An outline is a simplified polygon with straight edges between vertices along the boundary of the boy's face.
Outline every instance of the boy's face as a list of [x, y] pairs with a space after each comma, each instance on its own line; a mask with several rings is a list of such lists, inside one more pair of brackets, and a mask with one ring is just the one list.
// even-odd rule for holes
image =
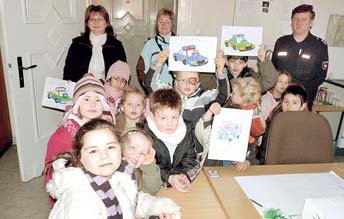
[[137, 168], [142, 165], [149, 151], [149, 150], [152, 146], [150, 141], [143, 134], [138, 132], [135, 132], [130, 134], [128, 143], [125, 147], [123, 153], [124, 156], [130, 164], [131, 164], [136, 168]]
[[112, 77], [110, 80], [110, 86], [117, 91], [121, 91], [124, 90], [125, 86], [126, 88], [127, 82], [125, 79], [118, 77]]
[[188, 96], [192, 94], [197, 90], [200, 85], [199, 78], [199, 73], [195, 72], [177, 72], [176, 77], [175, 88], [184, 96]]
[[144, 112], [145, 110], [144, 101], [142, 96], [138, 94], [134, 93], [128, 95], [122, 105], [121, 104], [121, 109], [124, 114], [126, 118], [134, 121], [138, 120]]
[[228, 65], [232, 74], [236, 77], [240, 74], [247, 65], [247, 62], [243, 61], [245, 60], [231, 58], [231, 59], [228, 60]]
[[171, 134], [175, 132], [178, 126], [180, 115], [180, 113], [178, 109], [173, 109], [166, 107], [162, 107], [164, 108], [157, 109], [153, 114], [151, 111], [151, 117], [157, 127], [157, 129], [161, 132], [168, 134]]
[[85, 134], [83, 138], [84, 140], [84, 144], [81, 150], [81, 157], [80, 162], [87, 170], [96, 175], [108, 178], [112, 178], [111, 177], [119, 167], [121, 162], [121, 147], [113, 133], [109, 129], [105, 128], [106, 129], [102, 129], [91, 131]]
[[301, 99], [299, 96], [291, 94], [286, 94], [283, 99], [282, 102], [282, 110], [283, 112], [292, 111], [302, 111], [306, 109], [307, 105], [308, 104], [304, 103], [302, 105]]
[[281, 74], [278, 78], [278, 80], [274, 88], [274, 90], [280, 93], [281, 95], [288, 86], [289, 84], [289, 79], [287, 75], [283, 74]]

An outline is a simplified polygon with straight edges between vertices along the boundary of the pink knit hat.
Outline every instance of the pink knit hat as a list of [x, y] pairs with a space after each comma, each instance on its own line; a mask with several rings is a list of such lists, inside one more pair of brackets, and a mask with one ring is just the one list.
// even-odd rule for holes
[[119, 60], [112, 64], [107, 74], [106, 81], [110, 80], [113, 77], [119, 77], [125, 79], [128, 83], [131, 73], [130, 68], [128, 64], [120, 60]]

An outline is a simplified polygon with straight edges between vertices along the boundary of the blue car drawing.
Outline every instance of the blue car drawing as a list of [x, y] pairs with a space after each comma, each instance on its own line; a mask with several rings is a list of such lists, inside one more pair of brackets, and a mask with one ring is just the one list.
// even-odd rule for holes
[[196, 46], [194, 45], [189, 45], [187, 46], [183, 46], [182, 49], [175, 53], [173, 55], [175, 61], [180, 61], [185, 65], [196, 66], [200, 66], [204, 65], [208, 63], [208, 59], [200, 54], [196, 48]]

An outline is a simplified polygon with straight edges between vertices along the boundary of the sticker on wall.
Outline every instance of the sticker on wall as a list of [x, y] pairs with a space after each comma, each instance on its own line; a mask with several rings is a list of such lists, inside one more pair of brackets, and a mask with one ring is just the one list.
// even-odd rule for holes
[[258, 56], [258, 48], [262, 43], [263, 27], [251, 27], [229, 26], [222, 26], [221, 47], [225, 55], [246, 56]]
[[42, 100], [42, 106], [61, 110], [65, 110], [66, 105], [72, 105], [73, 101], [73, 93], [75, 85], [75, 83], [73, 82], [68, 82], [64, 80], [48, 77], [46, 79]]
[[205, 72], [215, 72], [215, 64], [214, 60], [216, 56], [217, 41], [217, 37], [205, 37], [179, 36], [175, 36], [170, 38], [169, 53], [169, 71], [182, 71]]

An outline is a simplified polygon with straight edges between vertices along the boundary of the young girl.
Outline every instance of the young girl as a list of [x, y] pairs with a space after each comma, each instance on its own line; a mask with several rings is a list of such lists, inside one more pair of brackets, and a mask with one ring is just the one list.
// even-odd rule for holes
[[259, 150], [257, 158], [259, 160], [260, 164], [264, 164], [265, 160], [266, 150], [267, 143], [270, 130], [270, 125], [272, 122], [274, 117], [278, 114], [282, 112], [293, 111], [303, 111], [307, 110], [307, 94], [304, 88], [300, 85], [296, 84], [293, 84], [288, 86], [282, 94], [280, 103], [274, 108], [268, 117], [266, 121], [267, 126], [266, 128], [266, 132], [264, 133], [261, 145], [259, 148]]
[[159, 191], [162, 184], [160, 172], [160, 168], [156, 165], [155, 156], [155, 151], [153, 147], [153, 141], [151, 137], [144, 130], [136, 128], [131, 128], [120, 137], [120, 142], [122, 146], [123, 155], [127, 162], [136, 168], [136, 176], [141, 176], [141, 181], [140, 190], [154, 195]]
[[262, 114], [264, 119], [266, 120], [273, 109], [277, 106], [281, 99], [281, 96], [284, 91], [291, 82], [291, 76], [288, 72], [284, 71], [280, 71], [277, 82], [271, 91], [267, 91], [267, 93], [262, 96]]
[[131, 128], [137, 128], [135, 127], [143, 128], [143, 123], [145, 119], [144, 115], [146, 106], [146, 98], [144, 92], [135, 87], [129, 86], [124, 90], [121, 100], [121, 107], [120, 105], [121, 112], [119, 116], [117, 116], [116, 121], [116, 126], [119, 131], [120, 135], [125, 132]]
[[[63, 124], [53, 134], [48, 142], [45, 160], [46, 166], [51, 161], [60, 153], [72, 151], [72, 139], [80, 127], [85, 123], [92, 119], [101, 117], [112, 122], [114, 121], [114, 117], [106, 100], [106, 95], [104, 87], [100, 81], [91, 74], [85, 74], [75, 85], [73, 97], [73, 106], [66, 111], [63, 120]], [[52, 169], [45, 169], [45, 184], [51, 179]]]
[[106, 78], [106, 82], [104, 86], [106, 91], [107, 97], [108, 95], [107, 99], [116, 115], [120, 113], [119, 107], [119, 103], [121, 99], [123, 92], [123, 90], [127, 87], [130, 77], [131, 71], [130, 73], [130, 68], [128, 64], [120, 60], [111, 65]]
[[264, 132], [266, 124], [261, 114], [260, 106], [261, 100], [261, 89], [259, 84], [254, 78], [248, 77], [240, 78], [232, 81], [233, 92], [231, 98], [233, 106], [237, 106], [242, 109], [249, 110], [253, 110], [253, 116], [251, 126], [248, 148], [247, 157], [244, 162], [234, 162], [235, 166], [238, 171], [244, 171], [248, 166], [252, 164], [260, 164], [256, 158], [258, 147], [258, 137], [262, 135]]
[[141, 218], [153, 215], [160, 215], [160, 218], [169, 217], [181, 218], [180, 209], [172, 200], [165, 198], [158, 198], [142, 192], [138, 192], [136, 182], [132, 177], [133, 167], [129, 164], [121, 159], [121, 147], [116, 137], [114, 124], [101, 119], [94, 119], [82, 126], [77, 133], [73, 145], [73, 152], [69, 157], [68, 154], [61, 155], [53, 162], [54, 172], [52, 181], [47, 184], [47, 190], [57, 201], [50, 213], [49, 218], [117, 218], [132, 219], [136, 217]]

